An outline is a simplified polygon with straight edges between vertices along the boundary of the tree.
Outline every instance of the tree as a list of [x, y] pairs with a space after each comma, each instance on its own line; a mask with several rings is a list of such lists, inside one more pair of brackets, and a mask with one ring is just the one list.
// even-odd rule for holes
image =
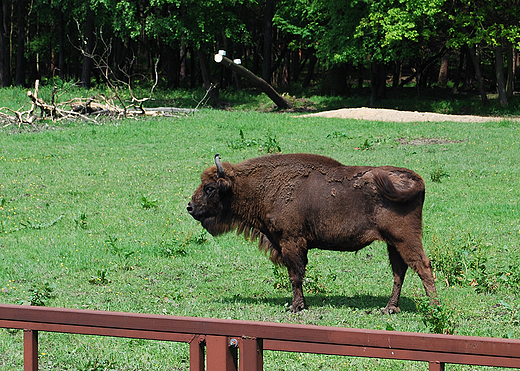
[[274, 10], [275, 0], [266, 0], [265, 8], [264, 25], [264, 37], [263, 58], [262, 77], [269, 85], [271, 82], [272, 54], [273, 32], [273, 24]]
[[0, 87], [6, 87], [11, 85], [10, 54], [10, 41], [9, 37], [10, 33], [9, 6], [9, 2], [4, 0], [0, 0], [0, 69]]
[[[511, 87], [506, 88], [505, 77], [511, 74], [504, 74], [503, 48], [508, 49], [510, 43], [517, 43], [517, 38], [520, 31], [520, 0], [454, 0], [449, 17], [452, 23], [449, 44], [455, 47], [465, 45], [470, 48], [471, 54], [477, 74], [480, 70], [474, 46], [479, 44], [481, 48], [490, 48], [495, 54], [496, 81], [498, 89], [500, 105], [507, 106], [508, 102], [507, 95], [507, 90], [512, 90]], [[483, 104], [487, 102], [482, 77], [478, 77]], [[512, 52], [506, 52], [508, 70], [513, 67]], [[513, 79], [509, 79], [509, 84], [513, 84]]]
[[18, 0], [17, 9], [17, 37], [16, 60], [16, 66], [15, 79], [14, 84], [18, 86], [24, 85], [25, 79], [25, 48], [26, 14], [26, 0]]
[[[472, 83], [471, 88], [478, 87], [484, 104], [487, 98], [485, 82], [491, 81], [499, 93], [501, 106], [507, 105], [514, 90], [514, 57], [520, 31], [520, 0], [186, 0], [52, 0], [0, 0], [0, 86], [10, 86], [14, 77], [16, 84], [32, 83], [36, 78], [51, 78], [55, 76], [78, 81], [88, 88], [92, 75], [99, 82], [108, 77], [128, 83], [134, 80], [149, 81], [155, 77], [156, 68], [161, 77], [159, 83], [166, 87], [217, 87], [211, 91], [213, 103], [217, 103], [218, 91], [233, 86], [240, 88], [241, 82], [237, 74], [214, 63], [211, 58], [218, 49], [225, 49], [231, 59], [240, 58], [244, 66], [256, 75], [261, 75], [275, 87], [293, 88], [296, 82], [306, 88], [313, 82], [331, 94], [347, 94], [350, 90], [350, 81], [358, 80], [357, 86], [362, 89], [364, 80], [370, 78], [372, 90], [371, 103], [376, 104], [385, 97], [388, 77], [393, 76], [393, 87], [397, 89], [412, 81], [421, 89], [436, 81], [438, 86], [448, 86], [448, 56], [461, 56], [460, 68]], [[441, 62], [443, 69], [438, 78], [431, 73]], [[102, 64], [92, 65], [92, 56], [102, 57]], [[401, 79], [401, 70], [413, 72]]]
[[[391, 62], [400, 65], [402, 60], [415, 58], [426, 59], [425, 53], [436, 55], [443, 45], [435, 42], [436, 30], [440, 17], [444, 0], [419, 0], [399, 1], [387, 0], [383, 1], [373, 0], [322, 0], [323, 10], [326, 14], [326, 20], [322, 28], [323, 41], [318, 44], [319, 53], [328, 63], [333, 64], [344, 62], [352, 62], [357, 65], [371, 64], [372, 95], [371, 102], [375, 103], [385, 97], [386, 73], [385, 66]], [[418, 66], [424, 65], [419, 61]]]
[[94, 32], [94, 12], [90, 4], [88, 2], [86, 9], [86, 19], [85, 34], [82, 45], [83, 55], [83, 63], [81, 79], [81, 86], [88, 89], [91, 87], [90, 81], [93, 65], [93, 56], [95, 39]]

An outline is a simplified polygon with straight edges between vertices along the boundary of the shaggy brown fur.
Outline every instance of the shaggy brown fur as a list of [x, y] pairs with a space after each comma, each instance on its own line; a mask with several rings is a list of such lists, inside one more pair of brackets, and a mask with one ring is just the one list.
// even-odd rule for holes
[[377, 240], [386, 241], [394, 277], [394, 286], [389, 302], [382, 312], [387, 313], [399, 312], [398, 303], [402, 285], [407, 268], [411, 267], [421, 277], [427, 296], [436, 297], [436, 292], [431, 265], [422, 248], [422, 209], [425, 191], [423, 179], [411, 170], [394, 167], [348, 167], [330, 158], [311, 154], [290, 154], [253, 158], [237, 164], [222, 163], [216, 158], [217, 165], [206, 169], [201, 176], [201, 184], [194, 193], [186, 209], [214, 236], [234, 230], [250, 239], [258, 239], [260, 249], [266, 252], [274, 263], [286, 265], [293, 288], [292, 312], [305, 308], [302, 286], [307, 260], [307, 249], [316, 248], [343, 251], [356, 251]]

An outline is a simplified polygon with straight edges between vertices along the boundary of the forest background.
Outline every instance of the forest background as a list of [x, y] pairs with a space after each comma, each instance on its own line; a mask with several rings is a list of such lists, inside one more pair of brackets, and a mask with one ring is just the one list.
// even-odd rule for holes
[[210, 62], [217, 50], [225, 49], [229, 58], [240, 58], [242, 65], [283, 92], [304, 92], [312, 90], [321, 94], [346, 95], [370, 85], [369, 105], [375, 106], [386, 97], [388, 88], [397, 89], [410, 84], [419, 90], [429, 87], [447, 88], [455, 94], [478, 93], [484, 106], [488, 103], [488, 93], [496, 94], [498, 106], [510, 106], [514, 93], [519, 55], [518, 51], [520, 10], [519, 0], [199, 0], [149, 0], [127, 1], [103, 0], [80, 1], [48, 0], [0, 0], [0, 87], [33, 85], [34, 81], [76, 81], [86, 89], [109, 78], [114, 81], [151, 82], [158, 76], [159, 88], [170, 89], [203, 87], [210, 91], [211, 103], [216, 105], [221, 89], [244, 89], [248, 86], [229, 70]]

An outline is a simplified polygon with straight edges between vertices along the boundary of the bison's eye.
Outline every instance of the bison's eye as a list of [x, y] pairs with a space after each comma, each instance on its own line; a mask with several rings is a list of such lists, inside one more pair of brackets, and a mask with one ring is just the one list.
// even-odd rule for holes
[[217, 188], [214, 185], [210, 184], [206, 184], [204, 187], [204, 193], [209, 196], [213, 195], [215, 192]]

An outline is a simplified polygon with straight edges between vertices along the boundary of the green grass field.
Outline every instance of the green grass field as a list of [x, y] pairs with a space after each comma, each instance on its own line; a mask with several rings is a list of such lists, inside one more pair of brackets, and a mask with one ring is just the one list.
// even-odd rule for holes
[[[11, 126], [0, 130], [0, 302], [75, 308], [324, 325], [420, 332], [431, 330], [415, 303], [424, 292], [418, 276], [409, 270], [401, 299], [401, 314], [386, 316], [379, 314], [389, 298], [393, 279], [383, 243], [374, 244], [356, 254], [311, 250], [306, 297], [309, 308], [297, 315], [285, 312], [291, 298], [286, 271], [278, 270], [256, 249], [256, 245], [232, 234], [213, 239], [184, 209], [205, 168], [213, 164], [214, 153], [220, 153], [224, 161], [236, 162], [280, 149], [283, 153], [306, 152], [328, 155], [348, 165], [391, 165], [407, 167], [423, 175], [428, 189], [424, 209], [424, 246], [436, 269], [437, 286], [447, 320], [445, 324], [460, 335], [520, 338], [520, 124], [510, 121], [495, 123], [389, 123], [320, 118], [298, 118], [293, 114], [217, 111], [204, 109], [189, 117], [110, 121], [101, 124], [75, 123], [19, 130]], [[61, 334], [41, 333], [39, 338], [40, 370], [187, 370], [189, 365], [187, 344]], [[425, 363], [301, 354], [265, 352], [265, 370], [427, 370]], [[0, 370], [19, 370], [23, 364], [22, 332], [0, 329]], [[484, 368], [449, 365], [448, 370], [471, 370]], [[423, 139], [420, 145], [408, 144], [413, 139]]]

